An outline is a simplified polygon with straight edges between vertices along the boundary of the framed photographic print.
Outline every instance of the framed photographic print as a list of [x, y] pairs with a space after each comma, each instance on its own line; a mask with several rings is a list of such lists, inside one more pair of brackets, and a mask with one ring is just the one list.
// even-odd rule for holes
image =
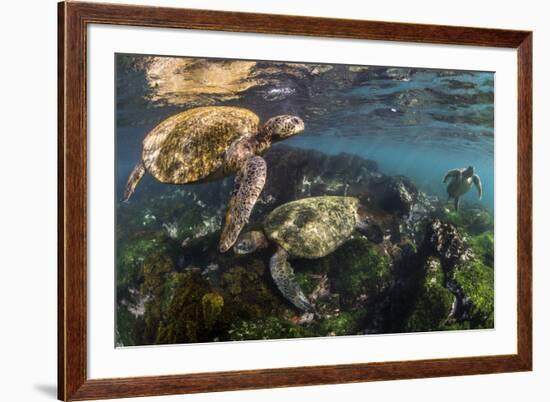
[[135, 6], [64, 2], [59, 4], [59, 400], [80, 400], [521, 371], [532, 370], [531, 195], [532, 32]]

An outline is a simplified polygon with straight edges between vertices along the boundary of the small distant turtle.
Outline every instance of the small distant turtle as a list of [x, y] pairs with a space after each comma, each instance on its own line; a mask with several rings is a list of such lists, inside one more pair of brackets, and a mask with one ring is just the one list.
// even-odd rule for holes
[[167, 118], [150, 131], [143, 141], [143, 148], [140, 162], [135, 166], [128, 179], [123, 199], [127, 202], [146, 171], [162, 183], [180, 184], [201, 182], [219, 178], [236, 173], [234, 189], [231, 195], [219, 244], [219, 252], [225, 252], [233, 245], [242, 229], [246, 224], [253, 208], [265, 184], [267, 169], [265, 160], [260, 156], [276, 141], [284, 139], [303, 131], [304, 123], [298, 116], [282, 115], [271, 118], [261, 127], [259, 117], [250, 110], [236, 107], [215, 106], [193, 108]]
[[378, 238], [381, 230], [378, 226], [368, 225], [366, 221], [366, 212], [361, 208], [359, 199], [354, 197], [340, 196], [322, 196], [301, 199], [281, 205], [268, 214], [263, 223], [263, 231], [253, 231], [242, 234], [237, 241], [234, 247], [235, 254], [248, 254], [259, 248], [266, 248], [270, 241], [277, 245], [277, 250], [270, 259], [270, 271], [273, 279], [283, 296], [299, 309], [308, 312], [315, 312], [315, 308], [309, 301], [296, 281], [294, 271], [288, 260], [294, 258], [317, 259], [330, 254], [350, 238], [355, 229], [369, 238], [373, 235]]
[[476, 187], [480, 201], [482, 197], [482, 185], [480, 177], [474, 173], [474, 168], [471, 166], [461, 169], [453, 169], [447, 172], [442, 182], [445, 183], [450, 179], [450, 180], [447, 186], [447, 191], [449, 198], [454, 198], [454, 202], [455, 210], [458, 211], [459, 207], [459, 200], [461, 196], [470, 190], [472, 184]]

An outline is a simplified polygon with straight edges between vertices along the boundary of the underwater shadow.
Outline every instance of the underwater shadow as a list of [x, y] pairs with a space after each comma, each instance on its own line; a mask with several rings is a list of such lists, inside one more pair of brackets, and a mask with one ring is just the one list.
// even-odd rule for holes
[[34, 384], [34, 389], [38, 391], [44, 395], [50, 397], [54, 399], [57, 399], [57, 386], [53, 384]]

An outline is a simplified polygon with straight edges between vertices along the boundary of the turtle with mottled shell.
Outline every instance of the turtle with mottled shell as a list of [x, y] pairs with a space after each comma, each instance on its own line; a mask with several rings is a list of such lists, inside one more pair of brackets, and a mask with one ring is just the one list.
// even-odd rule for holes
[[454, 202], [455, 210], [458, 211], [460, 202], [460, 197], [470, 190], [472, 184], [476, 187], [480, 201], [482, 197], [482, 185], [480, 177], [476, 174], [474, 174], [474, 168], [470, 166], [462, 169], [453, 169], [447, 172], [443, 180], [443, 183], [449, 182], [447, 186], [447, 191], [449, 198], [454, 198]]
[[129, 176], [124, 195], [124, 200], [128, 201], [146, 171], [162, 183], [181, 184], [203, 182], [236, 173], [234, 187], [227, 210], [218, 250], [225, 252], [233, 245], [242, 229], [247, 223], [252, 210], [264, 186], [267, 172], [266, 161], [260, 156], [270, 147], [273, 142], [284, 139], [303, 131], [304, 122], [297, 116], [285, 115], [275, 116], [260, 126], [260, 118], [253, 112], [247, 109], [236, 107], [215, 106], [194, 108], [174, 115], [164, 120], [149, 132], [143, 141], [141, 159]]
[[325, 256], [333, 252], [351, 237], [353, 232], [357, 229], [362, 233], [368, 233], [368, 226], [358, 198], [343, 196], [321, 196], [302, 199], [284, 204], [273, 210], [266, 218], [263, 223], [263, 231], [253, 231], [242, 234], [235, 244], [234, 251], [238, 254], [248, 254], [259, 248], [264, 248], [271, 242], [276, 244], [277, 249], [270, 260], [270, 271], [273, 279], [284, 297], [301, 310], [314, 313], [315, 309], [296, 281], [294, 271], [288, 260], [295, 258], [317, 259]]

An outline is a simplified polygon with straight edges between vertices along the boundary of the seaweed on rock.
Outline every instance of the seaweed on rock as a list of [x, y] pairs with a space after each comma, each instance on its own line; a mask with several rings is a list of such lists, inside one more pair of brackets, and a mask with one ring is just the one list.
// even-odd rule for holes
[[469, 241], [474, 252], [479, 259], [486, 265], [492, 267], [494, 266], [494, 236], [492, 231], [488, 231], [471, 238]]
[[492, 216], [488, 210], [479, 208], [468, 208], [464, 207], [457, 211], [450, 211], [446, 212], [442, 219], [444, 222], [452, 224], [464, 231], [472, 235], [477, 235], [487, 231], [492, 231], [494, 225]]
[[310, 336], [314, 334], [306, 328], [283, 319], [272, 316], [266, 318], [254, 320], [242, 320], [234, 322], [228, 332], [229, 336], [229, 340], [239, 341], [246, 340], [258, 340], [277, 339], [300, 338]]
[[492, 328], [494, 325], [494, 273], [493, 268], [476, 259], [456, 268], [453, 275], [453, 280], [460, 288], [464, 297], [464, 303], [466, 307], [468, 321], [470, 322], [472, 328]]
[[131, 299], [131, 292], [138, 290], [144, 279], [143, 265], [146, 259], [151, 256], [160, 256], [169, 253], [174, 250], [174, 245], [164, 233], [160, 232], [154, 232], [143, 231], [132, 234], [134, 235], [125, 240], [119, 239], [117, 243], [117, 295], [121, 300], [126, 299]]
[[235, 265], [226, 270], [221, 277], [220, 286], [223, 293], [227, 295], [227, 299], [225, 315], [224, 319], [228, 321], [236, 321], [240, 319], [251, 320], [262, 318], [272, 315], [281, 315], [286, 309], [281, 296], [277, 293], [275, 286], [269, 286], [266, 280], [267, 272], [266, 266], [262, 260], [258, 259], [249, 259], [247, 265]]
[[166, 288], [168, 283], [167, 278], [173, 268], [173, 263], [169, 258], [163, 255], [149, 256], [144, 262], [143, 267], [144, 280], [141, 289], [141, 295], [145, 298], [144, 309], [145, 332], [141, 335], [142, 339], [150, 343], [154, 343], [157, 336], [157, 331], [163, 317], [163, 306], [166, 295], [171, 290]]
[[368, 312], [368, 308], [363, 308], [351, 311], [340, 312], [331, 316], [324, 318], [312, 326], [317, 336], [331, 336], [354, 335], [362, 334], [365, 320]]
[[191, 343], [210, 341], [215, 338], [216, 326], [222, 314], [224, 303], [223, 297], [213, 291], [208, 282], [198, 272], [187, 272], [183, 273], [176, 273], [176, 280], [172, 297], [166, 312], [166, 317], [159, 327], [155, 344]]
[[445, 324], [448, 320], [452, 313], [453, 304], [455, 297], [445, 286], [445, 276], [440, 263], [439, 259], [431, 257], [427, 259], [424, 269], [425, 275], [418, 294], [413, 312], [408, 318], [405, 327], [408, 332], [419, 331], [431, 331], [443, 329]]
[[343, 307], [350, 307], [364, 304], [368, 300], [373, 300], [383, 291], [388, 287], [391, 279], [390, 272], [390, 262], [388, 258], [380, 254], [371, 243], [367, 239], [360, 237], [351, 240], [347, 242], [329, 256], [331, 269], [329, 275], [334, 291], [340, 295], [340, 300]]

